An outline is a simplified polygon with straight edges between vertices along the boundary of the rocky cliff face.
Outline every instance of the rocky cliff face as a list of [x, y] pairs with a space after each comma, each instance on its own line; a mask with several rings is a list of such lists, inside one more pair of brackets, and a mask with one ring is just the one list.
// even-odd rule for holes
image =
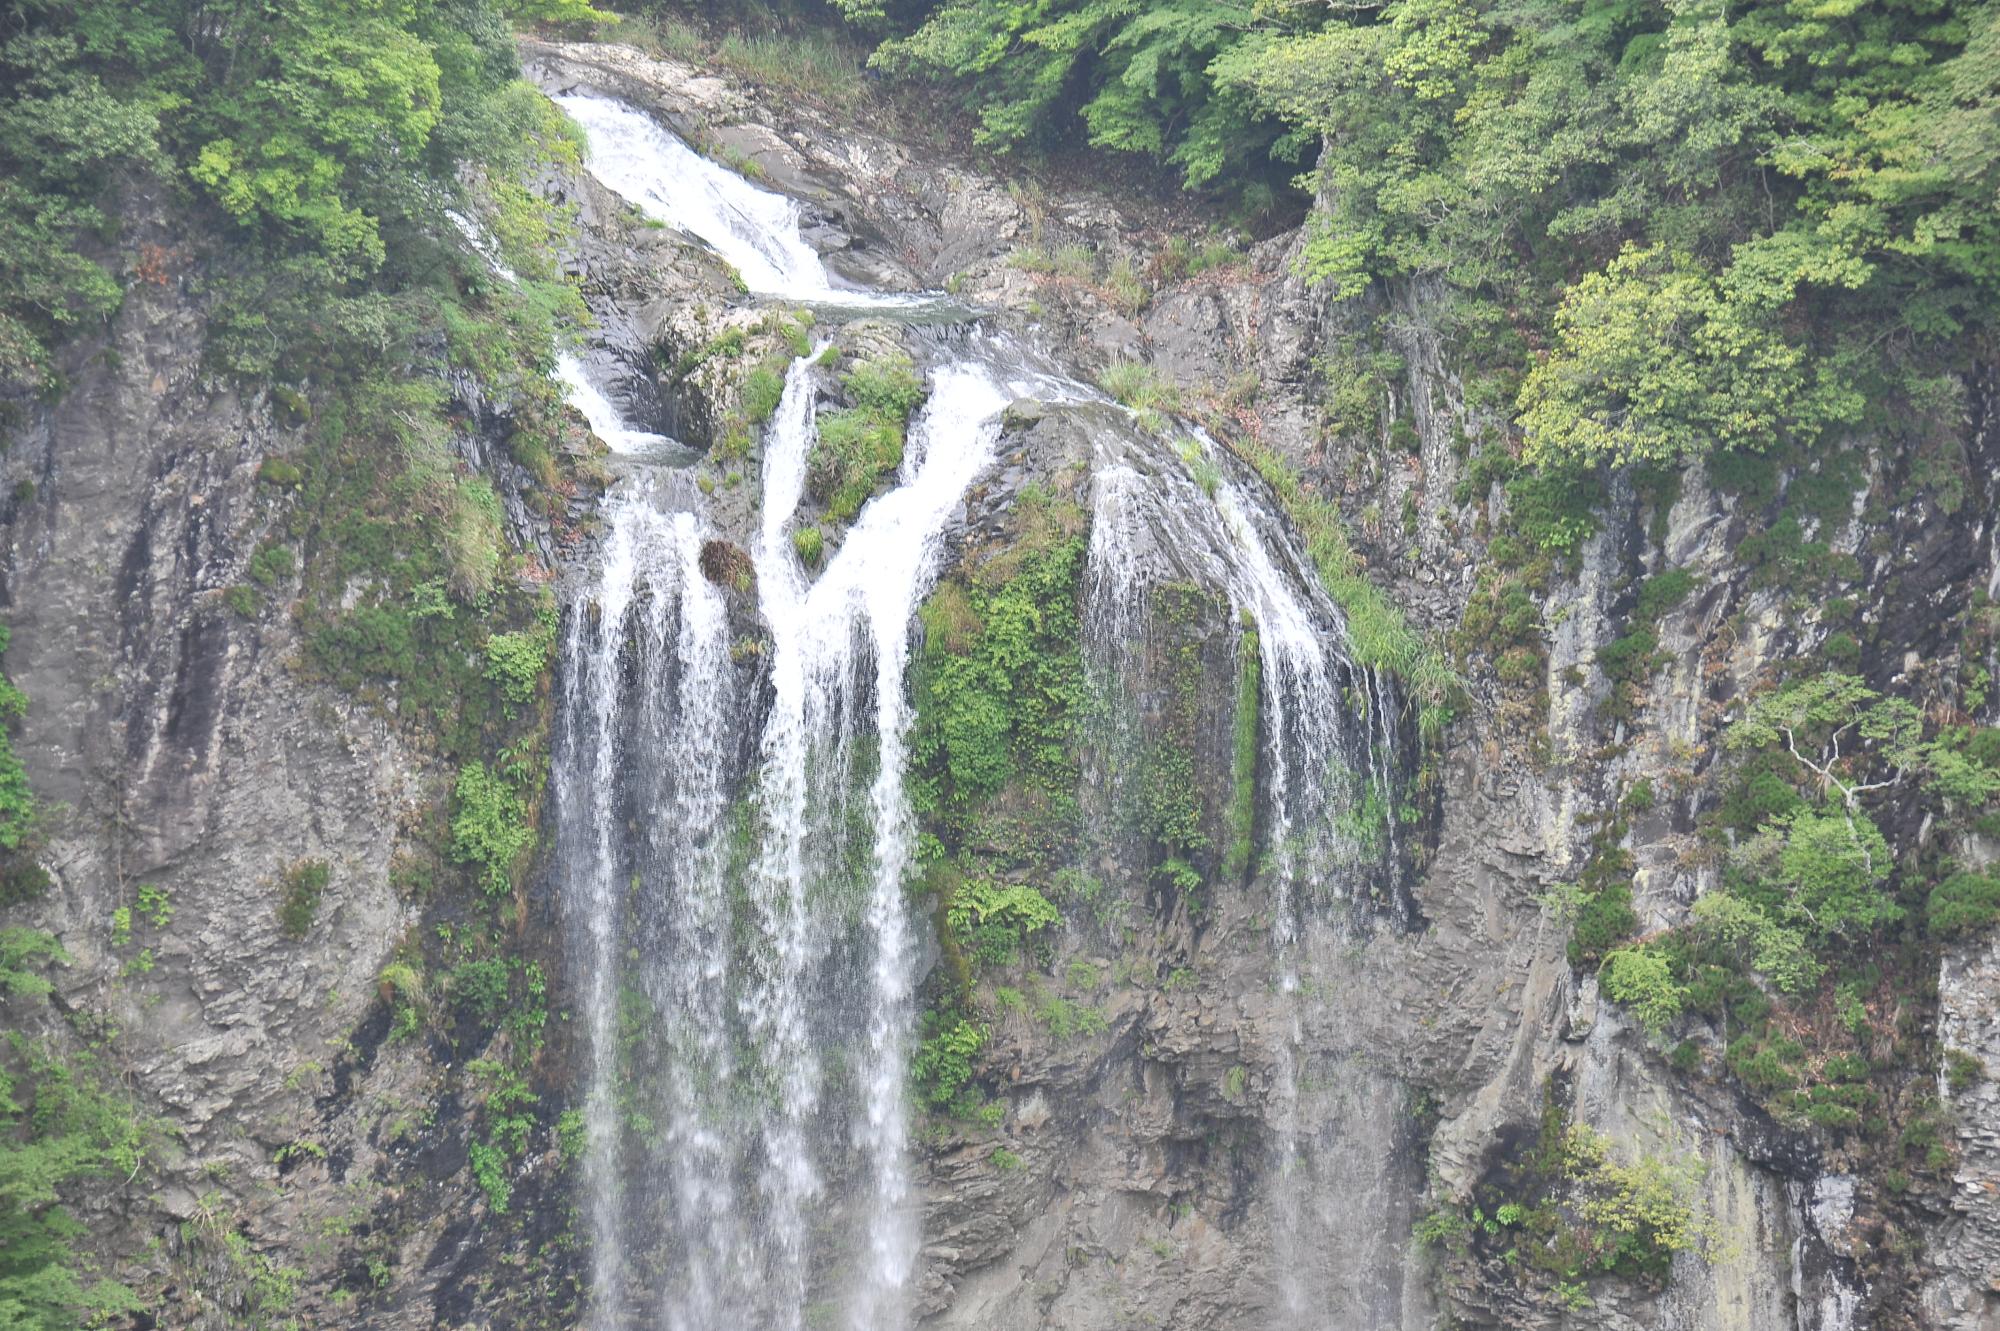
[[[1249, 865], [1196, 895], [1165, 890], [1145, 846], [1111, 834], [1043, 952], [977, 974], [991, 1030], [975, 1072], [997, 1115], [927, 1123], [917, 1144], [924, 1224], [916, 1318], [927, 1327], [1203, 1328], [1281, 1325], [1303, 1297], [1317, 1326], [1745, 1329], [2000, 1325], [1995, 993], [2000, 953], [1975, 943], [1947, 955], [1935, 994], [1909, 994], [1911, 1018], [1982, 1069], [1953, 1083], [1925, 1068], [1878, 1071], [1892, 1102], [1941, 1097], [1958, 1144], [1950, 1182], [1886, 1186], [1881, 1162], [1773, 1119], [1719, 1071], [1723, 1035], [1696, 1031], [1675, 1063], [1572, 962], [1543, 896], [1612, 849], [1628, 855], [1643, 928], [1673, 927], [1719, 872], [1694, 833], [1729, 704], [1782, 661], [1824, 651], [1836, 625], [1741, 558], [1758, 504], [1693, 472], [1668, 496], [1613, 495], [1603, 528], [1539, 595], [1550, 638], [1530, 677], [1502, 684], [1474, 644], [1467, 711], [1427, 759], [1411, 734], [1390, 735], [1414, 809], [1379, 883], [1360, 873], [1307, 911], [1291, 985], [1274, 974], [1272, 878]], [[135, 290], [106, 341], [72, 349], [74, 389], [12, 440], [6, 458], [8, 672], [34, 700], [20, 745], [39, 794], [58, 805], [45, 857], [56, 887], [36, 912], [73, 954], [61, 1001], [111, 1014], [135, 1090], [177, 1133], [157, 1181], [91, 1199], [108, 1233], [171, 1236], [126, 1269], [163, 1296], [161, 1325], [234, 1326], [265, 1315], [259, 1279], [288, 1268], [312, 1323], [380, 1326], [573, 1325], [569, 1259], [554, 1252], [567, 1179], [553, 1152], [527, 1165], [506, 1221], [468, 1177], [462, 1047], [385, 1039], [393, 1007], [379, 980], [399, 941], [438, 911], [392, 886], [397, 832], [436, 817], [448, 773], [381, 709], [300, 670], [284, 572], [268, 587], [246, 571], [284, 505], [262, 462], [300, 446], [278, 403], [240, 399], [200, 375], [198, 309], [174, 273]], [[1303, 287], [1283, 236], [1208, 274], [1165, 282], [1135, 306], [1103, 280], [1114, 261], [1142, 269], [1162, 237], [1106, 199], [1028, 193], [801, 106], [780, 108], [724, 80], [617, 48], [529, 45], [528, 70], [548, 88], [611, 91], [802, 200], [831, 265], [861, 281], [944, 288], [1091, 373], [1122, 360], [1150, 363], [1217, 422], [1273, 450], [1337, 499], [1375, 576], [1419, 624], [1448, 631], [1476, 596], [1498, 494], [1459, 489], [1482, 415], [1466, 405], [1419, 288], [1396, 293], [1401, 360], [1379, 432], [1327, 432], [1323, 362], [1355, 315]], [[711, 253], [639, 221], [582, 175], [548, 187], [579, 207], [583, 238], [568, 260], [598, 318], [588, 356], [627, 411], [709, 451], [697, 468], [724, 538], [749, 549], [758, 519], [725, 446], [750, 368], [784, 344]], [[1511, 1260], [1497, 1228], [1427, 1245], [1412, 1237], [1426, 1216], [1481, 1205], [1526, 1156], [1553, 1109], [1632, 1153], [1695, 1163], [1714, 1241], [1650, 1280], [1600, 1279], [1575, 1292]], [[1918, 689], [1955, 661], [1943, 611], [2000, 587], [2000, 457], [1975, 390], [1963, 434], [1978, 492], [1950, 514], [1901, 494], [1892, 459], [1816, 535], [1856, 559], [1863, 673]], [[946, 582], [973, 585], [1023, 537], [1022, 492], [1090, 511], [1089, 464], [1107, 448], [1172, 467], [1155, 435], [1106, 403], [1011, 415], [995, 469], [957, 516]], [[1228, 840], [1240, 631], [1221, 603], [1153, 601], [1131, 687], [1142, 731], [1161, 732], [1191, 670], [1188, 734], [1206, 843]], [[1652, 670], [1613, 675], [1600, 654], [1629, 627], [1637, 582], [1670, 565], [1700, 580], [1659, 622]], [[273, 908], [294, 873], [327, 865], [318, 915], [303, 938], [287, 937]], [[114, 944], [109, 920], [143, 883], [167, 889], [172, 916]], [[935, 334], [894, 325], [847, 326], [843, 344], [932, 356]], [[1032, 272], [1018, 252], [1091, 246], [1089, 272]], [[517, 504], [514, 541], [583, 566], [591, 543], [563, 551]], [[551, 1118], [576, 1076], [559, 1040], [542, 1070]], [[472, 432], [459, 445], [507, 486], [506, 464]], [[1048, 999], [1095, 1014], [1080, 1025], [1038, 1018]], [[731, 597], [734, 632], [758, 637], [753, 604]], [[1295, 1286], [1298, 1242], [1310, 1244], [1316, 1284]], [[559, 1008], [569, 993], [554, 948], [543, 948]], [[525, 935], [549, 928], [544, 901], [523, 911]], [[260, 588], [245, 614], [224, 599], [239, 584]], [[703, 355], [734, 329], [740, 354]]]

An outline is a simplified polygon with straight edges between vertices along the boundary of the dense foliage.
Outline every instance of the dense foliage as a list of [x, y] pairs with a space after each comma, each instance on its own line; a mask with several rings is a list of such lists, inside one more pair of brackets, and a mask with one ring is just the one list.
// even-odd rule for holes
[[[460, 770], [441, 815], [402, 832], [392, 878], [403, 895], [446, 918], [402, 946], [380, 982], [399, 1039], [432, 1020], [478, 1050], [502, 1027], [504, 1062], [465, 1062], [466, 1097], [484, 1116], [473, 1172], [497, 1212], [533, 1118], [525, 1080], [540, 1049], [543, 980], [510, 926], [512, 876], [532, 844], [545, 760], [553, 622], [532, 561], [507, 538], [499, 492], [464, 462], [453, 436], [476, 427], [521, 465], [518, 499], [560, 526], [578, 475], [556, 447], [561, 415], [550, 369], [559, 337], [584, 311], [553, 265], [551, 241], [567, 223], [527, 187], [534, 170], [576, 157], [576, 133], [519, 75], [510, 18], [573, 23], [595, 15], [577, 0], [279, 0], [222, 7], [191, 0], [7, 0], [0, 40], [0, 413], [61, 393], [66, 341], [99, 328], [128, 301], [193, 300], [205, 320], [205, 368], [246, 384], [269, 406], [279, 447], [258, 471], [266, 534], [213, 611], [255, 620], [283, 609], [303, 635], [298, 674], [351, 691], [417, 734], [420, 746]], [[98, 1176], [130, 1177], [137, 1157], [118, 1105], [95, 1092], [97, 1055], [80, 1027], [0, 1054], [0, 1324], [55, 1328], [131, 1304], [132, 1296], [94, 1277], [59, 1200]], [[311, 938], [342, 869], [310, 858], [277, 870], [269, 884], [284, 944]], [[0, 906], [31, 894], [22, 848], [33, 811], [18, 763], [0, 742]], [[45, 991], [36, 966], [58, 959], [46, 935], [9, 928], [0, 947], [0, 987], [23, 1008]], [[220, 1213], [200, 1233], [218, 1261], [263, 1288], [241, 1236]], [[127, 958], [120, 980], [137, 983], [157, 962], [148, 947]], [[112, 918], [113, 947], [129, 943], [137, 923], [125, 905]], [[19, 714], [19, 695], [0, 687], [0, 722]], [[259, 1300], [285, 1302], [293, 1272]], [[471, 889], [452, 902], [439, 880]]]
[[228, 367], [260, 373], [280, 370], [291, 348], [343, 338], [380, 353], [410, 310], [385, 298], [445, 280], [458, 236], [443, 210], [465, 199], [460, 167], [506, 168], [547, 125], [546, 106], [518, 80], [506, 16], [487, 0], [311, 0], [220, 8], [182, 0], [57, 5], [15, 0], [6, 7], [0, 127], [0, 386], [18, 392], [46, 384], [52, 341], [118, 308], [124, 284], [163, 281], [180, 257], [169, 242], [134, 242], [118, 229], [142, 226], [155, 185], [192, 190], [218, 212], [223, 246], [207, 276], [226, 330], [214, 350]]
[[1811, 446], [1833, 429], [1862, 422], [1872, 401], [1900, 400], [1915, 427], [1949, 414], [1950, 392], [1938, 375], [1959, 339], [1985, 331], [2000, 275], [1994, 191], [2000, 184], [2000, 29], [1994, 6], [1906, 0], [1871, 6], [1768, 0], [1728, 8], [1701, 0], [1661, 6], [1618, 0], [1401, 0], [1377, 6], [1302, 0], [1142, 3], [1137, 0], [838, 0], [838, 6], [879, 44], [877, 68], [941, 81], [961, 93], [991, 144], [1088, 142], [1176, 163], [1191, 184], [1262, 190], [1276, 160], [1316, 152], [1307, 271], [1347, 296], [1384, 277], [1434, 276], [1451, 292], [1447, 321], [1471, 363], [1489, 372], [1474, 394], [1511, 405], [1531, 462], [1557, 468]]
[[[1912, 980], [1899, 974], [1926, 933], [1940, 938], [1991, 923], [1997, 896], [1983, 875], [1940, 866], [1917, 849], [1898, 856], [1877, 818], [1919, 812], [1948, 827], [1979, 817], [2000, 799], [2000, 746], [1991, 730], [1930, 722], [1909, 700], [1883, 696], [1853, 675], [1831, 672], [1796, 679], [1752, 699], [1724, 739], [1741, 764], [1708, 825], [1722, 866], [1720, 889], [1698, 898], [1685, 925], [1639, 942], [1626, 938], [1636, 927], [1627, 890], [1621, 918], [1593, 932], [1582, 957], [1602, 957], [1600, 976], [1605, 995], [1625, 1005], [1656, 1038], [1691, 1032], [1690, 1016], [1713, 1021], [1726, 1039], [1722, 1061], [1770, 1110], [1789, 1123], [1859, 1136], [1893, 1152], [1888, 1128], [1902, 1117], [1908, 1168], [1938, 1168], [1926, 1130], [1927, 1100], [1921, 1094], [1898, 1106], [1894, 1082], [1869, 1083], [1869, 1068], [1907, 1064], [1913, 1055], [1894, 1046], [1908, 1034], [1891, 1019]], [[1579, 884], [1576, 938], [1585, 941], [1586, 911], [1606, 900], [1610, 881], [1629, 881], [1630, 858], [1596, 866], [1608, 882]], [[1685, 1044], [1685, 1061], [1699, 1063], [1696, 1045]]]
[[[0, 925], [0, 1148], [0, 1325], [25, 1331], [65, 1331], [85, 1317], [104, 1318], [141, 1307], [131, 1289], [101, 1275], [77, 1250], [86, 1228], [63, 1204], [65, 1192], [136, 1176], [149, 1146], [147, 1131], [130, 1104], [112, 1090], [94, 1049], [70, 1050], [33, 1032], [32, 1007], [47, 1003], [55, 988], [48, 969], [70, 962], [56, 936], [43, 930]], [[0, 907], [14, 905], [43, 891], [48, 880], [27, 853], [36, 809], [20, 762], [4, 732], [0, 736]], [[171, 905], [156, 887], [138, 888], [142, 916], [157, 925], [171, 914]], [[21, 716], [27, 699], [13, 683], [0, 677], [0, 726]], [[130, 941], [134, 918], [128, 905], [113, 915], [113, 946]], [[144, 951], [139, 964], [151, 965], [151, 952]], [[0, 628], [0, 651], [4, 651], [7, 633]]]

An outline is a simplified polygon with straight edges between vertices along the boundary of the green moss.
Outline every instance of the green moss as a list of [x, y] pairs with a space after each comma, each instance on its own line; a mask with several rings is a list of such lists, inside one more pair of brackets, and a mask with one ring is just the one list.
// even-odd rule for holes
[[1190, 897], [1216, 867], [1195, 758], [1206, 681], [1202, 664], [1203, 625], [1213, 619], [1217, 602], [1205, 589], [1193, 584], [1169, 583], [1154, 590], [1154, 607], [1162, 625], [1158, 661], [1166, 681], [1168, 698], [1160, 724], [1148, 734], [1138, 755], [1132, 800], [1125, 814], [1131, 831], [1148, 845], [1155, 882]]
[[740, 357], [745, 350], [747, 337], [745, 330], [739, 326], [726, 329], [703, 345], [689, 350], [675, 362], [674, 371], [676, 378], [684, 379], [712, 359]]
[[1261, 695], [1261, 662], [1259, 636], [1254, 626], [1246, 626], [1239, 639], [1237, 689], [1232, 725], [1231, 797], [1227, 813], [1228, 844], [1221, 871], [1226, 881], [1241, 881], [1250, 869], [1254, 840], [1256, 783]]
[[286, 936], [295, 940], [305, 937], [315, 919], [323, 894], [330, 881], [330, 865], [325, 860], [308, 859], [297, 862], [288, 868], [281, 877], [281, 896], [278, 912], [281, 928]]
[[280, 488], [293, 489], [300, 487], [304, 480], [304, 471], [289, 459], [268, 455], [259, 465], [258, 478], [260, 482]]

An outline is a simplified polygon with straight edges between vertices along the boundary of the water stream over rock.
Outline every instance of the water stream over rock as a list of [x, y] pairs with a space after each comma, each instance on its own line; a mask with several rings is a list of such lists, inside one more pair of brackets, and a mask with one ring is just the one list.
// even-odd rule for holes
[[[565, 614], [556, 759], [557, 885], [566, 908], [589, 1058], [587, 1198], [593, 1328], [844, 1325], [878, 1331], [907, 1321], [921, 1233], [905, 1090], [925, 951], [906, 894], [918, 836], [905, 779], [912, 632], [970, 489], [990, 467], [1009, 403], [1078, 404], [1102, 395], [1037, 367], [1026, 348], [974, 329], [938, 354], [894, 484], [871, 500], [816, 574], [791, 539], [815, 439], [819, 347], [794, 361], [763, 437], [758, 524], [746, 569], [729, 566], [689, 477], [644, 461], [670, 440], [628, 427], [573, 359], [562, 370], [574, 401], [622, 461], [595, 583], [581, 588]], [[1241, 838], [1265, 853], [1242, 870], [1273, 895], [1274, 984], [1296, 991], [1295, 951], [1307, 929], [1392, 860], [1379, 812], [1394, 797], [1387, 686], [1351, 661], [1342, 620], [1256, 480], [1200, 432], [1180, 432], [1178, 444], [1126, 429], [1097, 448], [1086, 594], [1089, 656], [1103, 682], [1140, 672], [1152, 600], [1168, 583], [1200, 584], [1228, 602], [1257, 719], [1256, 812]], [[592, 172], [647, 214], [702, 238], [732, 262], [753, 293], [881, 309], [923, 298], [837, 289], [799, 231], [799, 208], [696, 155], [642, 113], [599, 96], [557, 98], [588, 132]], [[1327, 1203], [1304, 1185], [1311, 1131], [1288, 1109], [1277, 1155], [1280, 1266], [1289, 1324], [1310, 1322], [1312, 1219]], [[765, 639], [733, 644], [725, 586], [753, 592]], [[1274, 1040], [1277, 1092], [1297, 1105], [1297, 1027]]]

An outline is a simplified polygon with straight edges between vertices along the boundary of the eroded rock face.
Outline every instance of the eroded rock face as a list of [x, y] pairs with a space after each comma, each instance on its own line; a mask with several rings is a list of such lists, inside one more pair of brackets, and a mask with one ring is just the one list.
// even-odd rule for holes
[[2000, 1069], [2000, 942], [1966, 944], [1947, 955], [1940, 978], [1939, 1034], [1946, 1053], [1938, 1090], [1957, 1115], [1959, 1157], [1947, 1210], [1933, 1238], [1936, 1274], [1924, 1291], [1923, 1306], [1930, 1325], [1960, 1331], [1983, 1331], [2000, 1325], [2000, 1086], [1995, 1086], [1994, 1069]]
[[[159, 1324], [215, 1329], [245, 1325], [269, 1272], [288, 1267], [302, 1283], [296, 1307], [328, 1316], [343, 1273], [310, 1236], [374, 1225], [387, 1325], [434, 1325], [433, 1294], [495, 1255], [441, 1242], [453, 1218], [484, 1210], [466, 1177], [463, 1111], [440, 1103], [440, 1060], [413, 1043], [384, 1047], [390, 1017], [377, 977], [420, 913], [391, 883], [397, 833], [436, 808], [449, 774], [392, 722], [384, 705], [302, 677], [293, 564], [249, 565], [265, 544], [286, 542], [281, 522], [298, 473], [264, 466], [301, 455], [305, 431], [275, 399], [239, 397], [203, 371], [201, 307], [185, 288], [193, 273], [156, 200], [133, 199], [126, 216], [174, 260], [157, 281], [135, 284], [106, 335], [65, 350], [72, 389], [7, 440], [4, 584], [11, 643], [5, 666], [31, 700], [17, 745], [43, 809], [50, 891], [9, 921], [53, 931], [72, 961], [55, 973], [58, 1011], [94, 1015], [118, 1033], [106, 1057], [164, 1141], [145, 1177], [109, 1181], [80, 1200], [84, 1217], [127, 1285], [157, 1293]], [[288, 932], [278, 913], [290, 877], [304, 870], [325, 875], [308, 928]], [[468, 435], [458, 446], [488, 461], [506, 507], [526, 516], [498, 449]], [[518, 540], [549, 551], [548, 529], [521, 527]]]

